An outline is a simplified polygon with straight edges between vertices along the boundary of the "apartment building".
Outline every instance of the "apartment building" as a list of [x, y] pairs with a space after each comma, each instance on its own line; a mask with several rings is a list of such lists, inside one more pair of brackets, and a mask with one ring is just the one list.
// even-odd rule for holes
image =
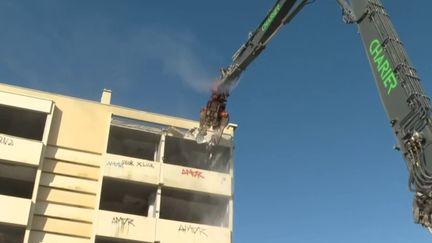
[[94, 242], [101, 243], [139, 242], [154, 243], [231, 243], [233, 224], [233, 141], [236, 125], [230, 124], [226, 129], [220, 142], [210, 159], [205, 146], [183, 137], [184, 132], [199, 125], [196, 121], [141, 111], [110, 104], [111, 92], [105, 89], [99, 102], [60, 95], [0, 83], [0, 243], [30, 242], [65, 243], [73, 242], [80, 243]]

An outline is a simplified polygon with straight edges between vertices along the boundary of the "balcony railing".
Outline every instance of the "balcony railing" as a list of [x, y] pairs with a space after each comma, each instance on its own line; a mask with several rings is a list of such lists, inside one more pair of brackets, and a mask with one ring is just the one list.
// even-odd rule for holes
[[27, 225], [30, 211], [31, 204], [31, 200], [22, 198], [2, 195], [0, 195], [0, 206], [1, 210], [0, 217], [0, 222], [18, 225], [23, 225], [23, 226]]
[[43, 142], [7, 135], [0, 133], [0, 159], [13, 162], [17, 162], [27, 164], [34, 166], [38, 166], [40, 161], [43, 146]]
[[99, 210], [98, 215], [96, 230], [96, 235], [99, 236], [114, 238], [118, 238], [130, 240], [135, 240], [141, 242], [154, 242], [155, 238], [155, 231], [156, 219], [147, 217], [109, 211]]

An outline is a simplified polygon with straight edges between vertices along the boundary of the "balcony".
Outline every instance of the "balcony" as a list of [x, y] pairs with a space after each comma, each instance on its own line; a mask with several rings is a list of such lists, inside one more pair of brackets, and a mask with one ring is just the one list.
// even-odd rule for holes
[[103, 175], [107, 177], [120, 178], [122, 179], [148, 183], [151, 184], [159, 184], [160, 163], [148, 160], [129, 157], [111, 154], [107, 154], [106, 156]]
[[96, 242], [120, 242], [122, 241], [108, 240], [105, 238], [111, 239], [113, 238], [118, 239], [133, 240], [141, 242], [154, 242], [155, 236], [155, 225], [156, 221], [154, 218], [150, 218], [142, 216], [134, 215], [102, 210], [99, 210], [98, 215], [96, 229], [96, 234], [97, 238]]
[[203, 170], [207, 170], [226, 174], [230, 172], [230, 167], [231, 151], [230, 147], [224, 146], [215, 146], [211, 156], [208, 151], [205, 144], [197, 144], [195, 141], [167, 135], [165, 143], [164, 163], [194, 168]]
[[30, 199], [32, 198], [36, 175], [36, 168], [34, 167], [24, 166], [17, 164], [0, 161], [0, 194], [9, 196]]
[[31, 200], [29, 199], [22, 198], [10, 196], [0, 195], [0, 208], [2, 209], [0, 215], [0, 222], [10, 224], [26, 226], [28, 222], [28, 219], [30, 211], [31, 204]]
[[157, 232], [156, 239], [158, 242], [169, 243], [192, 243], [190, 242], [199, 243], [231, 243], [231, 232], [229, 229], [205, 225], [189, 223], [182, 222], [170, 220], [159, 219], [157, 225]]
[[165, 219], [186, 222], [196, 224], [210, 225], [220, 227], [228, 227], [230, 218], [230, 198], [228, 197], [211, 194], [181, 190], [174, 188], [168, 188], [164, 187], [162, 190], [160, 210], [160, 218]]
[[31, 110], [43, 113], [50, 113], [53, 103], [53, 102], [48, 100], [37, 98], [21, 95], [6, 92], [0, 91], [0, 104], [2, 104], [6, 106], [10, 106], [15, 107], [21, 109]]
[[[30, 231], [29, 241], [27, 242], [31, 243], [33, 242], [42, 243], [46, 242], [59, 243], [89, 243], [89, 239], [87, 238], [77, 237], [60, 234], [46, 232], [34, 230]], [[20, 241], [16, 243], [21, 243], [24, 241], [20, 240], [22, 241]]]
[[8, 161], [21, 163], [30, 165], [38, 167], [42, 153], [43, 143], [39, 141], [27, 139], [0, 133], [0, 160], [4, 160]]
[[[3, 160], [11, 161], [38, 166], [40, 161], [43, 145], [42, 141], [46, 124], [47, 114], [40, 111], [31, 110], [10, 106], [0, 104], [0, 159]], [[0, 92], [0, 102], [3, 100], [4, 93]], [[11, 99], [17, 95], [12, 95]]]
[[229, 196], [232, 194], [232, 183], [231, 176], [228, 174], [220, 173], [206, 170], [202, 170], [189, 167], [186, 167], [168, 164], [162, 164], [163, 174], [163, 182], [164, 186], [171, 187], [175, 187], [184, 189], [188, 190], [199, 191]]
[[156, 160], [156, 157], [161, 136], [161, 135], [156, 133], [138, 129], [131, 129], [133, 128], [117, 125], [111, 125], [110, 130], [107, 149], [107, 153], [130, 157], [153, 161]]
[[104, 177], [103, 180], [100, 201], [100, 209], [122, 213], [153, 217], [155, 214], [155, 204], [157, 189], [156, 185], [141, 183], [111, 178], [109, 177]]

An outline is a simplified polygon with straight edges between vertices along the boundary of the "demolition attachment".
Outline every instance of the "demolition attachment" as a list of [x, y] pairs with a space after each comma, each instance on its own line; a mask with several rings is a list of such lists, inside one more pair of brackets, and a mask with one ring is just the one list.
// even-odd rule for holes
[[222, 68], [220, 78], [215, 84], [206, 107], [201, 110], [200, 117], [200, 127], [192, 129], [189, 134], [195, 136], [197, 143], [208, 143], [209, 147], [218, 144], [223, 133], [224, 128], [228, 125], [229, 119], [229, 115], [226, 109], [227, 98], [232, 90], [236, 85], [242, 73], [263, 50], [276, 33], [280, 30], [282, 26], [291, 21], [300, 11], [305, 6], [312, 2], [308, 0], [279, 0], [273, 7], [255, 31], [250, 33], [247, 41], [235, 53], [232, 58], [233, 62], [226, 68]]

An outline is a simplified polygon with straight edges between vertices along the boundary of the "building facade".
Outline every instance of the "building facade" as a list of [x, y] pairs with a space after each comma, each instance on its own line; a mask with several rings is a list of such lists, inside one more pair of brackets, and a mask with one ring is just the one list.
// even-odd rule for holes
[[231, 243], [233, 224], [233, 139], [236, 126], [232, 123], [226, 128], [220, 143], [209, 158], [205, 146], [183, 137], [184, 131], [198, 126], [198, 122], [189, 120], [130, 109], [110, 104], [111, 91], [104, 91], [100, 102], [86, 100], [8, 85], [0, 83], [0, 243], [30, 242], [65, 243], [73, 242], [80, 243], [94, 242], [101, 243], [133, 242], [162, 243]]

